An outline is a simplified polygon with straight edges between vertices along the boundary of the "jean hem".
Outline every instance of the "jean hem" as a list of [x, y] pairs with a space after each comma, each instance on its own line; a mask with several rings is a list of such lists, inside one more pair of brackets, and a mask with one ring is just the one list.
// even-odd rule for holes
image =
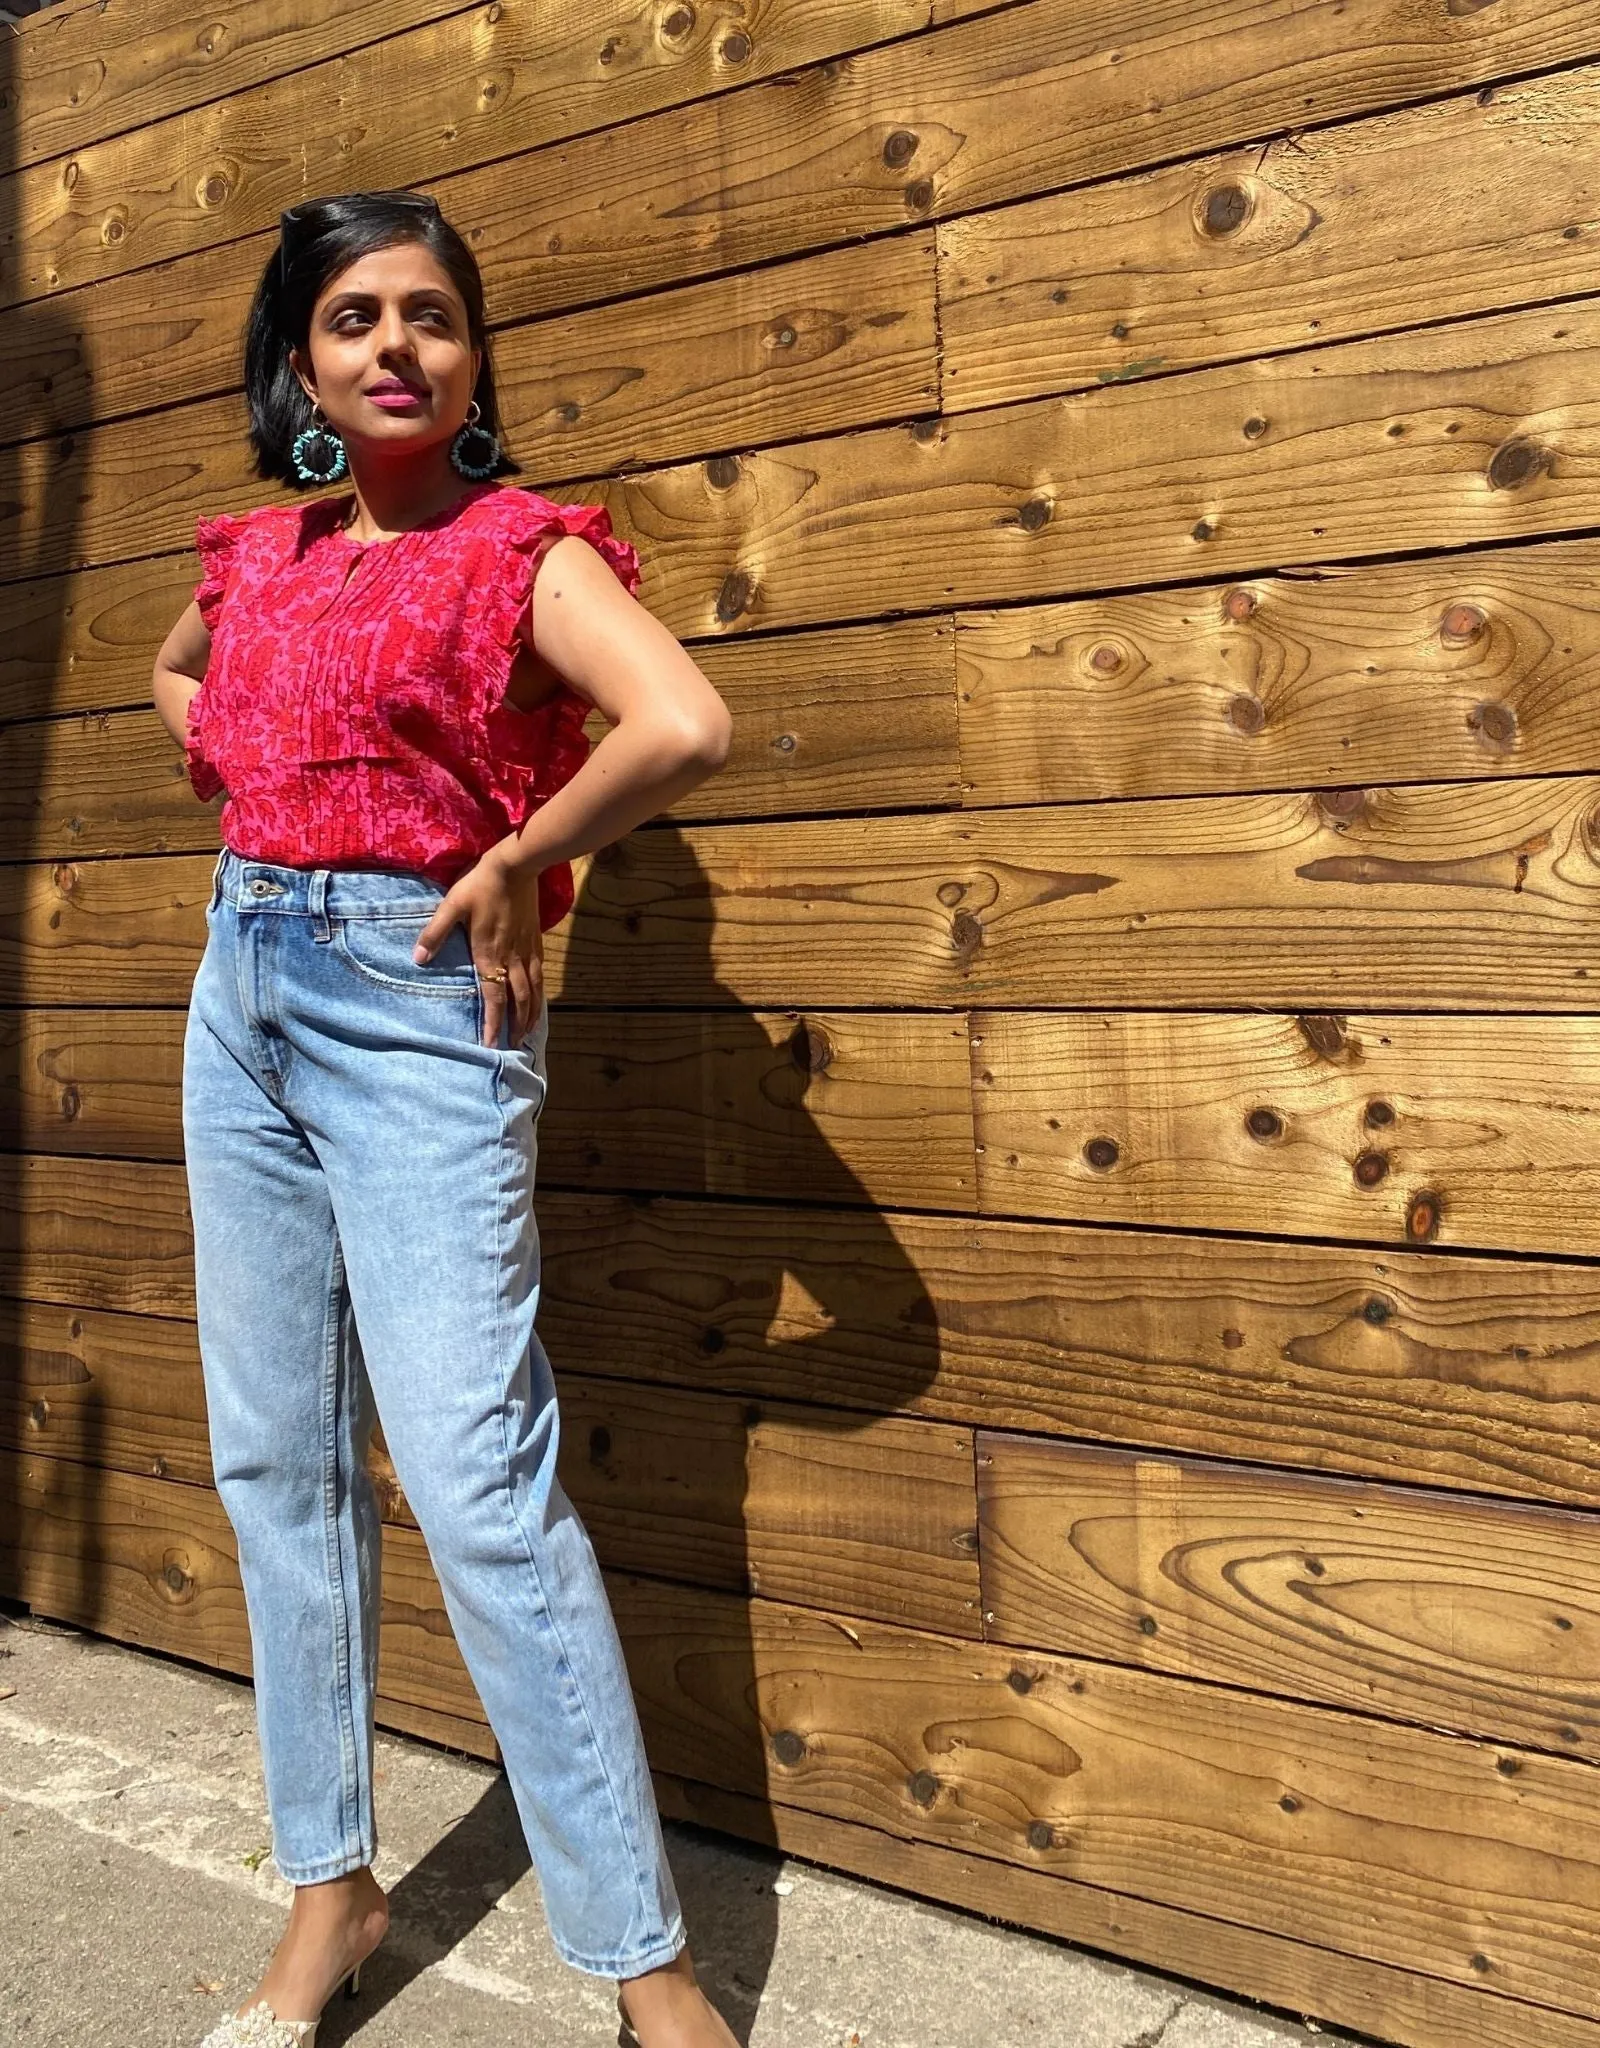
[[672, 1962], [687, 1945], [687, 1932], [682, 1918], [673, 1922], [668, 1934], [646, 1948], [620, 1958], [581, 1957], [552, 1937], [552, 1944], [565, 1962], [571, 1967], [590, 1974], [624, 1980]]
[[297, 1885], [313, 1884], [350, 1874], [372, 1863], [375, 1857], [375, 1848], [364, 1848], [315, 1863], [288, 1866], [274, 1856], [273, 1861], [278, 1874], [287, 1882]]

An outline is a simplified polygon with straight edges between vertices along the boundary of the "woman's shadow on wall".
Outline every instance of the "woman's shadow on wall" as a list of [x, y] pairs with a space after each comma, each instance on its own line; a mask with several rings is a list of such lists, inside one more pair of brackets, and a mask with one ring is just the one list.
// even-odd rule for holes
[[[855, 1625], [931, 1626], [939, 1598], [954, 1601], [970, 1560], [970, 1456], [964, 1506], [906, 1459], [910, 1431], [955, 1447], [950, 1431], [885, 1419], [914, 1413], [939, 1371], [940, 1334], [932, 1300], [882, 1205], [827, 1133], [849, 1130], [859, 1159], [884, 1146], [883, 1119], [904, 1161], [925, 1152], [929, 1130], [905, 1121], [924, 1077], [880, 1064], [883, 1013], [754, 1007], [711, 966], [717, 894], [681, 831], [652, 823], [595, 857], [565, 928], [559, 967], [547, 954], [552, 1018], [538, 1173], [543, 1282], [538, 1326], [561, 1390], [561, 1479], [596, 1544], [622, 1633], [699, 1978], [740, 2038], [747, 2038], [778, 1940], [779, 1808], [804, 1805], [805, 1726], [771, 1726], [759, 1609], [832, 1611]], [[503, 1775], [415, 1873], [429, 1884], [431, 1933], [439, 1936], [437, 1883], [476, 1917], [486, 1869], [509, 1881], [528, 1867], [523, 1838]], [[831, 1659], [852, 1653], [847, 1633], [818, 1618], [816, 1697], [826, 1700]]]

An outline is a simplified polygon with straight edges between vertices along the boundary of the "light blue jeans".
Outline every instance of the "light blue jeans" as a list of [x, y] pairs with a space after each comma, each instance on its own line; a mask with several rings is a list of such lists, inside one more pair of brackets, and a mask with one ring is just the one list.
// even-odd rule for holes
[[194, 1237], [196, 1307], [215, 1483], [238, 1542], [276, 1869], [290, 1883], [318, 1883], [374, 1858], [373, 1747], [381, 1521], [365, 1458], [375, 1415], [431, 1559], [456, 1641], [500, 1746], [556, 1949], [575, 1969], [621, 1980], [671, 1961], [686, 1939], [621, 1643], [588, 1533], [556, 1476], [560, 1416], [550, 1363], [536, 1329], [541, 1254], [532, 1203], [538, 1119], [546, 1096], [547, 1005], [521, 1042], [481, 1043], [484, 1008], [464, 925], [455, 926], [429, 964], [415, 965], [411, 949], [445, 891], [411, 871], [287, 867], [223, 850], [217, 862], [183, 1044], [183, 1133]]

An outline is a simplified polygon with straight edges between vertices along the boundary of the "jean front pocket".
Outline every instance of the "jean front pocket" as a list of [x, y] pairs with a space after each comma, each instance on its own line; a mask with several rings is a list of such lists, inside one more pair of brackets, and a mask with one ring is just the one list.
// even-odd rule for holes
[[415, 944], [437, 905], [408, 912], [336, 920], [333, 941], [334, 951], [357, 974], [371, 983], [412, 994], [474, 999], [478, 994], [478, 981], [467, 930], [461, 922], [452, 926], [428, 961], [420, 963], [413, 958]]

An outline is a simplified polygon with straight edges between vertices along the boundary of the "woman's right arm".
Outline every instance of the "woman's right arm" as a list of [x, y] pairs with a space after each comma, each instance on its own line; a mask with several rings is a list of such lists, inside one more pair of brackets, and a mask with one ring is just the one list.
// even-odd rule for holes
[[162, 643], [155, 661], [152, 683], [154, 708], [174, 740], [182, 747], [186, 744], [188, 706], [204, 677], [210, 654], [212, 636], [196, 602], [191, 601]]

